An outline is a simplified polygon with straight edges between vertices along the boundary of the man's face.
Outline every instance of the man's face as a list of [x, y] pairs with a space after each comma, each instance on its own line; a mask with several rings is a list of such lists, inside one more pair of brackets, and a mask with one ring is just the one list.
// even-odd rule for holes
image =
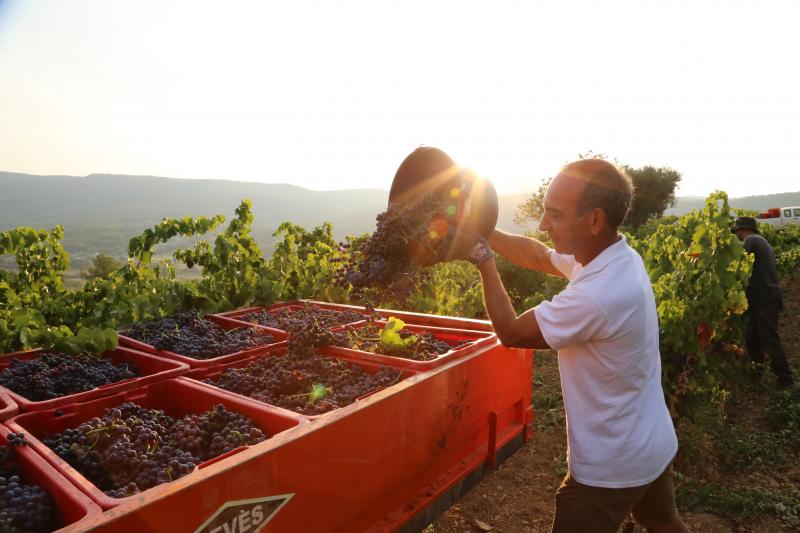
[[747, 236], [751, 235], [756, 233], [751, 230], [747, 229], [737, 229], [735, 233], [737, 237], [740, 241], [743, 241]]
[[563, 254], [574, 254], [581, 249], [583, 243], [592, 238], [590, 227], [587, 215], [591, 210], [581, 216], [578, 212], [579, 201], [585, 187], [585, 183], [563, 174], [558, 174], [553, 180], [549, 186], [544, 198], [544, 213], [539, 225], [539, 230], [546, 232], [552, 241], [556, 252]]

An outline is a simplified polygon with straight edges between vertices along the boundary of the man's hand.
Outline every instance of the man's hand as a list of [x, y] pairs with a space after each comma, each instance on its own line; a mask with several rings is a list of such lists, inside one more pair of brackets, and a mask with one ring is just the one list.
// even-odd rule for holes
[[462, 259], [470, 261], [477, 266], [494, 257], [494, 253], [491, 248], [487, 240], [483, 236], [465, 230], [455, 229], [453, 236], [452, 247], [452, 252], [447, 259]]
[[489, 259], [494, 257], [494, 253], [491, 248], [487, 240], [482, 235], [477, 235], [475, 238], [475, 243], [469, 251], [468, 258], [471, 262], [477, 266], [480, 265]]

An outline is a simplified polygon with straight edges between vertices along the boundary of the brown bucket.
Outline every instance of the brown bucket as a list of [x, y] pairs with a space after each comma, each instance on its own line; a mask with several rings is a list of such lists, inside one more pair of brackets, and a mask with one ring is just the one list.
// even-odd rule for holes
[[420, 147], [407, 156], [396, 172], [389, 195], [389, 204], [414, 202], [432, 193], [442, 199], [442, 211], [433, 216], [429, 224], [428, 243], [411, 243], [409, 251], [422, 265], [463, 256], [463, 249], [472, 243], [453, 239], [452, 231], [456, 228], [488, 238], [496, 226], [498, 215], [498, 200], [496, 192], [490, 181], [457, 164], [441, 150], [430, 147]]

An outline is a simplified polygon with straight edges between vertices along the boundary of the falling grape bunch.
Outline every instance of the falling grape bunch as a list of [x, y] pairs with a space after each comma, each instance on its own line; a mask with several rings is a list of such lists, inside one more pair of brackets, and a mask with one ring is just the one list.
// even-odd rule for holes
[[[435, 214], [443, 212], [443, 204], [440, 197], [431, 194], [414, 203], [392, 203], [386, 211], [377, 215], [377, 228], [356, 250], [350, 250], [346, 260], [335, 273], [334, 282], [337, 286], [351, 288], [351, 294], [358, 299], [364, 298], [369, 288], [369, 296], [377, 302], [392, 301], [404, 303], [423, 281], [429, 280], [429, 274], [416, 263], [410, 251], [412, 246], [426, 246], [430, 242], [429, 225]], [[343, 252], [348, 252], [349, 245], [344, 242], [341, 246]], [[438, 246], [446, 246], [447, 237]], [[435, 250], [431, 250], [432, 256], [439, 253]]]

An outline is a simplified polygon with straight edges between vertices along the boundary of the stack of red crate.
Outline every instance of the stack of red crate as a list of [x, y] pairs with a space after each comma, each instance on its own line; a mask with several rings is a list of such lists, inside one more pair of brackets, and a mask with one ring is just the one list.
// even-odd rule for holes
[[[203, 381], [262, 357], [279, 357], [286, 352], [286, 331], [270, 329], [276, 343], [208, 360], [191, 359], [120, 336], [121, 348], [103, 355], [118, 361], [134, 361], [143, 376], [78, 394], [36, 403], [0, 387], [0, 432], [24, 432], [30, 444], [25, 450], [46, 478], [55, 480], [44, 485], [56, 501], [69, 530], [138, 531], [148, 530], [227, 531], [231, 526], [213, 529], [241, 504], [238, 514], [263, 531], [328, 531], [395, 530], [410, 523], [438, 499], [489, 464], [494, 464], [502, 447], [530, 438], [532, 352], [501, 347], [488, 322], [378, 309], [382, 318], [402, 318], [412, 332], [427, 332], [458, 347], [430, 361], [415, 361], [336, 347], [323, 348], [320, 355], [344, 359], [371, 373], [386, 365], [401, 371], [399, 380], [386, 389], [372, 392], [352, 404], [318, 416], [305, 416], [217, 388]], [[206, 463], [186, 476], [127, 498], [110, 498], [40, 442], [42, 437], [80, 424], [125, 401], [163, 410], [171, 416], [202, 412], [220, 403], [251, 418], [271, 437], [255, 446], [243, 447]], [[224, 327], [260, 327], [241, 321], [243, 315], [263, 308], [248, 308], [208, 317]], [[363, 308], [315, 302], [296, 301], [277, 304], [266, 309], [313, 304], [327, 309], [365, 312]], [[7, 366], [11, 357], [35, 358], [41, 351], [5, 355], [0, 361], [0, 371]], [[84, 511], [78, 510], [79, 502], [88, 503]], [[349, 327], [363, 326], [358, 320]]]

